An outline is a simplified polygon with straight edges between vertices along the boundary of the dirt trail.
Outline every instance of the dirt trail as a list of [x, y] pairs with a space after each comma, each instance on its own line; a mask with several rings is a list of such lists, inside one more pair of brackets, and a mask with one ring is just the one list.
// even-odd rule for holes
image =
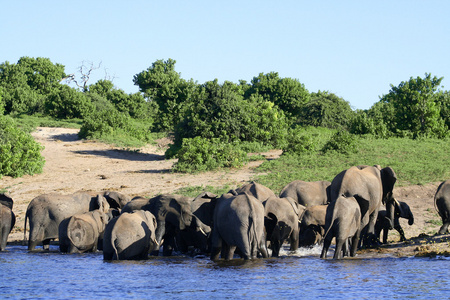
[[[251, 180], [256, 175], [255, 168], [262, 162], [251, 162], [245, 168], [197, 174], [185, 174], [171, 173], [170, 170], [175, 160], [164, 160], [164, 154], [165, 148], [157, 145], [149, 145], [136, 151], [126, 151], [103, 143], [79, 140], [77, 135], [78, 129], [56, 128], [48, 128], [40, 127], [32, 134], [35, 139], [45, 147], [42, 153], [46, 161], [42, 174], [18, 178], [4, 177], [0, 180], [0, 188], [6, 188], [14, 200], [14, 211], [17, 217], [16, 225], [9, 237], [9, 241], [17, 241], [23, 238], [24, 215], [29, 202], [35, 197], [43, 193], [56, 192], [67, 194], [81, 190], [97, 192], [107, 190], [115, 190], [131, 196], [151, 196], [161, 193], [171, 193], [182, 187], [197, 186], [222, 186], [227, 184], [231, 186], [238, 186]], [[433, 198], [439, 182], [422, 186], [397, 187], [394, 191], [396, 199], [408, 203], [415, 217], [415, 223], [411, 226], [407, 225], [407, 220], [400, 220], [407, 238], [416, 237], [422, 234], [432, 235], [440, 228], [437, 224], [440, 219], [435, 211]], [[398, 240], [398, 235], [392, 231], [389, 237], [390, 241]], [[449, 250], [449, 244], [446, 240], [439, 244]], [[268, 155], [276, 157], [280, 152], [273, 152]], [[407, 244], [402, 243], [404, 250], [407, 251]], [[412, 247], [411, 240], [408, 245]], [[422, 244], [427, 242], [418, 242]]]

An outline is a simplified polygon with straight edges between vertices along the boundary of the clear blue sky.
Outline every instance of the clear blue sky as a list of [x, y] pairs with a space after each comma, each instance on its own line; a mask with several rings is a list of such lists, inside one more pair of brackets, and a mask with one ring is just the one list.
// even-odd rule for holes
[[64, 64], [66, 73], [75, 73], [83, 61], [102, 63], [101, 69], [95, 71], [90, 83], [105, 77], [105, 68], [108, 75], [114, 77], [114, 84], [129, 94], [139, 91], [132, 81], [134, 75], [148, 68], [155, 60], [172, 58], [177, 61], [175, 67], [184, 79], [193, 79], [199, 83], [217, 79], [221, 82], [227, 80], [237, 83], [240, 78], [249, 82], [260, 73], [278, 72], [280, 77], [296, 78], [311, 92], [327, 90], [349, 101], [353, 109], [367, 109], [379, 100], [379, 96], [389, 93], [391, 83], [395, 86], [411, 77], [424, 77], [426, 72], [443, 78], [444, 91], [450, 89], [446, 84], [450, 78], [450, 0], [330, 1], [195, 1], [112, 1], [2, 1], [0, 28], [0, 62], [16, 63], [21, 56], [50, 58], [53, 63]]

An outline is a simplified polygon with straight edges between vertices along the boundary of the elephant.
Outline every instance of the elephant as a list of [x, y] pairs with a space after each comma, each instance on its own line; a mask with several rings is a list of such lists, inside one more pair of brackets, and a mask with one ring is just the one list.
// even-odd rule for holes
[[158, 248], [158, 244], [156, 240], [155, 234], [157, 223], [155, 216], [148, 211], [138, 210], [130, 213], [126, 212], [122, 213], [119, 217], [115, 218], [108, 223], [105, 229], [103, 241], [103, 256], [104, 260], [138, 260], [147, 259], [150, 252]]
[[[395, 201], [394, 229], [397, 230], [400, 235], [400, 241], [406, 241], [406, 237], [402, 228], [399, 221], [399, 218], [403, 218], [408, 219], [408, 224], [413, 226], [414, 222], [414, 217], [412, 213], [408, 204], [404, 202], [400, 201]], [[387, 244], [388, 232], [391, 226], [386, 218], [386, 210], [379, 210], [377, 221], [375, 227], [375, 233], [379, 240], [381, 232], [383, 230], [383, 236], [382, 243]]]
[[16, 218], [14, 212], [12, 211], [13, 207], [13, 200], [8, 194], [4, 193], [0, 193], [0, 251], [4, 251], [7, 244], [8, 236], [12, 230], [16, 222]]
[[325, 232], [325, 228], [326, 212], [328, 205], [315, 205], [306, 207], [302, 218], [300, 224], [300, 229], [299, 246], [303, 247], [307, 246], [311, 246], [318, 243], [322, 242], [323, 236]]
[[213, 226], [211, 236], [211, 260], [218, 260], [221, 252], [224, 259], [229, 260], [233, 258], [234, 251], [239, 248], [241, 257], [247, 260], [256, 258], [259, 251], [264, 258], [268, 257], [264, 229], [264, 207], [262, 203], [253, 196], [246, 193], [235, 195], [228, 193], [213, 201], [214, 203]]
[[151, 212], [155, 217], [157, 221], [156, 233], [156, 239], [158, 246], [162, 242], [164, 256], [170, 256], [174, 248], [176, 248], [176, 237], [179, 231], [190, 227], [192, 222], [192, 210], [191, 205], [192, 199], [185, 196], [169, 194], [163, 194], [144, 201], [145, 198], [139, 197], [135, 198], [128, 203], [123, 207], [122, 212], [128, 212], [138, 210], [145, 210]]
[[272, 190], [265, 186], [255, 182], [253, 181], [240, 187], [234, 190], [229, 191], [235, 195], [246, 193], [253, 196], [261, 202], [263, 202], [269, 198], [275, 196], [275, 194]]
[[[58, 238], [58, 232], [59, 224], [65, 219], [76, 214], [80, 214], [97, 209], [101, 207], [106, 207], [107, 203], [105, 198], [100, 196], [92, 196], [88, 193], [84, 192], [78, 192], [68, 195], [64, 195], [56, 193], [43, 194], [33, 199], [29, 204], [25, 215], [24, 234], [24, 242], [26, 239], [26, 234], [27, 220], [29, 220], [30, 230], [29, 228], [28, 251], [34, 250], [37, 245], [42, 242], [44, 251], [49, 249], [50, 240]], [[100, 206], [98, 202], [106, 202]]]
[[347, 197], [351, 197], [355, 195], [359, 196], [357, 199], [360, 207], [361, 219], [361, 242], [364, 247], [369, 247], [378, 246], [379, 242], [375, 234], [375, 225], [381, 203], [385, 204], [387, 213], [386, 219], [388, 220], [391, 228], [393, 228], [394, 212], [394, 205], [395, 201], [393, 195], [393, 191], [394, 185], [397, 179], [395, 172], [391, 167], [386, 167], [382, 169], [379, 165], [371, 166], [360, 165], [351, 167], [338, 174], [332, 181], [330, 188], [330, 198], [331, 202], [336, 200], [339, 196], [343, 195]]
[[350, 197], [340, 196], [329, 204], [327, 208], [326, 215], [325, 233], [322, 251], [321, 254], [321, 258], [325, 259], [333, 237], [336, 237], [336, 246], [334, 255], [334, 259], [340, 259], [347, 254], [350, 238], [351, 242], [350, 256], [355, 256], [361, 230], [361, 213], [358, 198], [358, 194]]
[[285, 240], [290, 239], [290, 251], [297, 251], [299, 243], [299, 222], [306, 207], [300, 205], [293, 199], [289, 197], [283, 198], [272, 196], [263, 202], [265, 215], [264, 216], [264, 224], [266, 232], [266, 238], [269, 243], [270, 240], [270, 247], [272, 250], [272, 257], [278, 257], [281, 248]]
[[450, 224], [450, 180], [446, 180], [441, 183], [438, 188], [435, 195], [434, 200], [435, 207], [440, 216], [442, 220], [443, 225], [439, 228], [438, 234], [445, 234], [449, 232], [448, 228]]
[[105, 197], [109, 204], [111, 209], [121, 209], [131, 200], [130, 197], [124, 194], [114, 191], [105, 191], [99, 194], [104, 197]]
[[100, 244], [103, 245], [103, 234], [106, 226], [109, 220], [107, 213], [110, 210], [108, 202], [104, 201], [102, 196], [98, 195], [100, 209], [98, 209], [81, 214], [77, 214], [65, 219], [60, 223], [58, 231], [59, 233], [59, 244], [61, 252], [75, 253], [94, 252], [98, 250]]
[[329, 193], [331, 182], [327, 181], [323, 181], [307, 182], [299, 180], [296, 180], [291, 182], [284, 187], [280, 193], [280, 197], [290, 197], [297, 201], [300, 204], [307, 207], [315, 205], [324, 205], [329, 203]]

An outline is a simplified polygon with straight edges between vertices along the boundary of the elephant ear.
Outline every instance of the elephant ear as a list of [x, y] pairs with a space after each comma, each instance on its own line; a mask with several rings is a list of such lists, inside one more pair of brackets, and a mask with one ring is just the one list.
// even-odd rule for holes
[[98, 194], [97, 197], [97, 202], [99, 209], [101, 212], [106, 213], [109, 211], [110, 207], [109, 203], [108, 202], [105, 197], [104, 197], [100, 194]]
[[397, 180], [397, 177], [394, 171], [391, 167], [386, 167], [382, 169], [381, 168], [380, 173], [383, 189], [383, 200], [384, 202], [387, 197], [388, 199], [388, 195], [392, 195], [393, 189], [395, 184]]
[[5, 206], [12, 210], [13, 208], [13, 200], [9, 195], [5, 193], [1, 193], [0, 196], [0, 204]]

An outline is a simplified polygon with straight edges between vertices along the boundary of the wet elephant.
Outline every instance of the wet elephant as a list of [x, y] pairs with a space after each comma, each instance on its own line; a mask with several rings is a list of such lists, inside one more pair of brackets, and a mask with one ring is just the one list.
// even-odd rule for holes
[[15, 215], [12, 210], [13, 208], [13, 199], [9, 195], [4, 193], [0, 193], [0, 251], [4, 251], [6, 247], [7, 243], [8, 237], [15, 224], [16, 219]]
[[332, 183], [328, 181], [323, 181], [307, 182], [299, 180], [296, 180], [291, 182], [284, 187], [280, 193], [280, 197], [290, 197], [297, 201], [300, 204], [307, 207], [315, 205], [324, 205], [329, 203], [329, 187]]
[[328, 205], [313, 205], [306, 208], [300, 223], [300, 230], [299, 245], [300, 247], [311, 246], [321, 242], [323, 238], [325, 231], [326, 212]]
[[327, 208], [325, 229], [325, 233], [322, 252], [321, 253], [321, 258], [326, 258], [329, 247], [333, 238], [336, 238], [336, 246], [334, 255], [334, 259], [340, 259], [347, 253], [349, 245], [349, 239], [351, 239], [351, 243], [350, 256], [355, 256], [361, 230], [361, 214], [358, 199], [358, 194], [353, 197], [340, 196], [329, 204]]
[[448, 228], [450, 224], [450, 180], [446, 180], [440, 184], [436, 192], [434, 199], [435, 206], [442, 220], [443, 225], [441, 227], [438, 232], [438, 234], [445, 234], [449, 232]]
[[289, 240], [290, 244], [290, 250], [294, 251], [298, 249], [299, 241], [299, 221], [303, 214], [305, 207], [300, 205], [293, 199], [289, 197], [281, 198], [274, 196], [263, 202], [265, 214], [264, 219], [264, 223], [266, 231], [266, 238], [270, 245], [273, 257], [278, 257], [281, 247], [286, 240]]
[[110, 221], [106, 227], [103, 240], [103, 256], [104, 260], [140, 260], [147, 259], [150, 252], [158, 249], [158, 244], [156, 240], [155, 234], [157, 223], [156, 219], [153, 214], [148, 211], [138, 210], [130, 213], [126, 212]]
[[[25, 216], [24, 233], [24, 240], [26, 240], [26, 234], [27, 220], [29, 220], [29, 229], [28, 250], [32, 251], [41, 241], [45, 250], [49, 249], [50, 240], [58, 238], [58, 231], [59, 225], [63, 220], [76, 214], [80, 214], [100, 208], [98, 196], [92, 196], [88, 193], [84, 192], [78, 192], [70, 195], [64, 195], [55, 193], [39, 195], [29, 203]], [[106, 201], [104, 197], [101, 197], [101, 201]]]
[[[404, 202], [400, 201], [395, 201], [394, 220], [394, 229], [399, 233], [400, 237], [400, 241], [405, 241], [406, 239], [403, 229], [400, 224], [399, 219], [400, 218], [408, 219], [408, 224], [413, 226], [414, 222], [414, 217], [412, 212], [408, 204]], [[387, 244], [388, 232], [390, 230], [390, 226], [389, 222], [386, 217], [387, 213], [386, 210], [379, 210], [377, 221], [375, 227], [375, 233], [379, 239], [382, 231], [383, 233], [382, 243]]]
[[389, 221], [391, 229], [393, 227], [394, 213], [394, 202], [393, 191], [394, 185], [397, 179], [396, 175], [393, 169], [389, 167], [383, 168], [377, 165], [375, 166], [354, 166], [338, 174], [333, 180], [330, 187], [330, 198], [331, 202], [335, 200], [342, 195], [349, 197], [358, 195], [358, 203], [360, 207], [361, 219], [361, 236], [363, 246], [369, 247], [378, 245], [378, 240], [375, 234], [375, 225], [379, 209], [382, 203], [386, 205], [387, 214], [386, 219]]
[[257, 257], [258, 251], [264, 257], [268, 257], [264, 229], [264, 207], [262, 203], [253, 196], [246, 193], [235, 195], [228, 193], [215, 200], [213, 220], [211, 255], [211, 260], [218, 260], [221, 252], [224, 259], [232, 259], [237, 247], [240, 251], [240, 256], [246, 260], [252, 259]]

